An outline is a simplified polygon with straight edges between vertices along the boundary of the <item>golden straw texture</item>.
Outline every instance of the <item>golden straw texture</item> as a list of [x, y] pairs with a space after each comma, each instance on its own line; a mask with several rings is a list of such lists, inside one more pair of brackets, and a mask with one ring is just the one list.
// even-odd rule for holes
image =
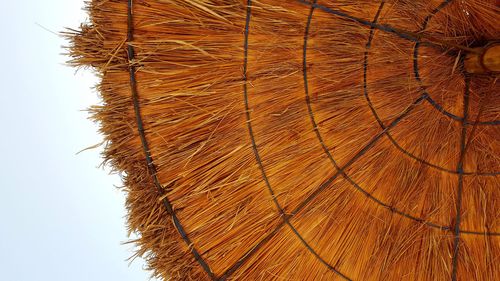
[[86, 3], [90, 19], [78, 29], [67, 32], [72, 66], [94, 68], [100, 76], [102, 104], [91, 109], [106, 141], [104, 160], [124, 175], [130, 231], [139, 233], [137, 255], [144, 257], [156, 277], [171, 280], [500, 280], [500, 87], [495, 75], [468, 75], [461, 66], [465, 52], [452, 46], [480, 47], [500, 38], [500, 9], [495, 0], [398, 0], [388, 1], [358, 0], [133, 0], [93, 0]]

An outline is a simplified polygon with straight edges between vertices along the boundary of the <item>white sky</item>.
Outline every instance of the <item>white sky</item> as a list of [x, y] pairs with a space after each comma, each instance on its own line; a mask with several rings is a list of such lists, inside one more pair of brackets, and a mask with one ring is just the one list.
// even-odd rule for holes
[[124, 194], [112, 186], [120, 186], [120, 179], [97, 167], [101, 162], [99, 148], [76, 155], [79, 150], [100, 142], [101, 138], [96, 132], [98, 127], [87, 119], [88, 113], [81, 111], [98, 102], [97, 94], [91, 88], [97, 81], [87, 70], [78, 72], [64, 65], [67, 58], [60, 55], [63, 51], [60, 47], [66, 43], [62, 39], [38, 26], [37, 24], [55, 32], [61, 31], [64, 27], [77, 27], [86, 17], [82, 10], [83, 0], [34, 0], [12, 1], [2, 0], [0, 11], [0, 87], [0, 120], [1, 124], [0, 145], [0, 280], [19, 281], [51, 281], [148, 280], [150, 273], [143, 270], [143, 260], [135, 260], [130, 266], [126, 259], [132, 255], [131, 246], [120, 244], [128, 240], [124, 221], [125, 211], [123, 206]]

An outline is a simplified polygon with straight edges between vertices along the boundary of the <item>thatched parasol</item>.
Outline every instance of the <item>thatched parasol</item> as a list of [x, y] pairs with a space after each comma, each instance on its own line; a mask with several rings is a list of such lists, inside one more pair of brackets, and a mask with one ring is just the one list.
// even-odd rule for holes
[[102, 78], [99, 88], [104, 103], [91, 109], [107, 141], [104, 156], [115, 170], [125, 173], [129, 229], [140, 234], [138, 255], [145, 257], [155, 275], [166, 279], [187, 280], [500, 280], [500, 122], [498, 70], [500, 29], [500, 8], [496, 0], [403, 0], [395, 1], [351, 0], [289, 0], [94, 0], [86, 3], [91, 20], [69, 35], [74, 66], [92, 66]]

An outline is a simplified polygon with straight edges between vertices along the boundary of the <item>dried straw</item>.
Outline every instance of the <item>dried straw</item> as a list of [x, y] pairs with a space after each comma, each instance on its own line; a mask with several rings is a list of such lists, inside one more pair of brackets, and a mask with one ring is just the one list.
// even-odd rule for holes
[[498, 174], [500, 161], [499, 88], [496, 75], [470, 76], [462, 70], [463, 51], [452, 46], [475, 47], [500, 38], [500, 12], [495, 0], [444, 1], [440, 0], [403, 0], [393, 1], [345, 0], [303, 1], [251, 0], [94, 0], [86, 3], [90, 19], [78, 29], [67, 32], [73, 66], [92, 66], [102, 78], [98, 88], [104, 103], [92, 109], [94, 120], [98, 121], [107, 143], [103, 158], [117, 171], [125, 173], [129, 230], [139, 234], [137, 255], [145, 258], [156, 277], [176, 280], [500, 280], [500, 187]]

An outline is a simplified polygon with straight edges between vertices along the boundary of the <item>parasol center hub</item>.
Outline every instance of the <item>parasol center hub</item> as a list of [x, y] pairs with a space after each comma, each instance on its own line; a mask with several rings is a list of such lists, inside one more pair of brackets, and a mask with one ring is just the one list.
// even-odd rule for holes
[[500, 73], [500, 43], [487, 44], [489, 45], [483, 47], [475, 48], [476, 52], [471, 52], [466, 55], [464, 63], [465, 70], [469, 73], [477, 74], [481, 74]]

